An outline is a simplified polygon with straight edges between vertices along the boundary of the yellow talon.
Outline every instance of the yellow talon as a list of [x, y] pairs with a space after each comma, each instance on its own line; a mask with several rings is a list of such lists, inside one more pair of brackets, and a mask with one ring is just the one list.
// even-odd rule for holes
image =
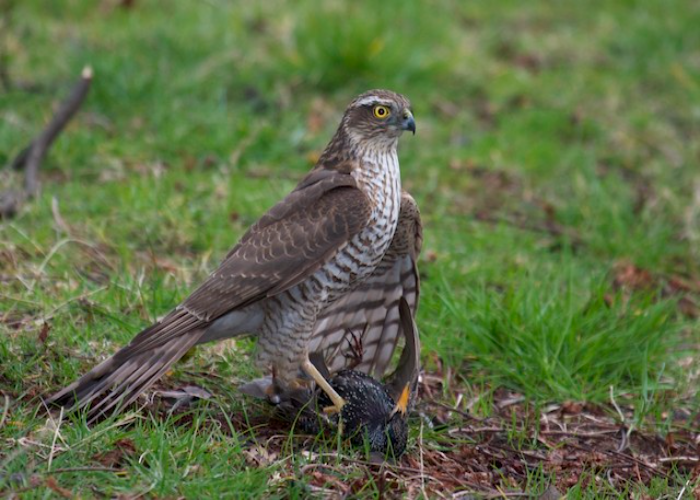
[[323, 409], [323, 413], [326, 415], [332, 415], [338, 413], [340, 413], [339, 412], [335, 406], [329, 406], [324, 408]]
[[317, 384], [328, 396], [334, 404], [331, 408], [334, 408], [335, 412], [340, 413], [346, 401], [335, 391], [317, 369], [310, 361], [307, 356], [301, 367]]

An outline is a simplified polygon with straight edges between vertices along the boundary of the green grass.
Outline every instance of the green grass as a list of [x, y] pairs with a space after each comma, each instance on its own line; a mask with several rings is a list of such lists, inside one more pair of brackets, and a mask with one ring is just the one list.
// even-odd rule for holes
[[[0, 32], [0, 64], [4, 64], [14, 86], [0, 90], [0, 165], [9, 162], [42, 127], [85, 64], [94, 67], [94, 84], [80, 113], [55, 144], [42, 168], [43, 191], [15, 220], [0, 222], [0, 389], [10, 402], [0, 434], [0, 492], [40, 485], [22, 494], [30, 499], [58, 494], [45, 483], [53, 434], [37, 407], [37, 398], [69, 382], [176, 304], [210, 271], [251, 222], [296, 184], [328, 140], [348, 100], [368, 88], [391, 87], [413, 99], [418, 135], [401, 139], [402, 181], [421, 206], [425, 228], [419, 320], [426, 371], [459, 374], [459, 391], [475, 399], [474, 413], [491, 416], [496, 392], [506, 390], [525, 395], [532, 407], [582, 400], [611, 409], [609, 391], [633, 416], [633, 427], [662, 436], [680, 426], [697, 436], [700, 401], [697, 390], [698, 323], [681, 304], [700, 302], [700, 177], [697, 166], [700, 155], [700, 8], [691, 0], [536, 2], [284, 2], [246, 3], [138, 1], [128, 9], [111, 2], [0, 2], [8, 27]], [[358, 496], [378, 497], [394, 483], [350, 466], [347, 479], [336, 471], [343, 459], [301, 454], [301, 445], [282, 431], [272, 433], [280, 455], [258, 464], [247, 454], [269, 415], [266, 409], [237, 395], [235, 385], [255, 374], [248, 357], [253, 344], [245, 340], [225, 350], [205, 349], [176, 369], [168, 383], [207, 385], [216, 399], [170, 420], [141, 413], [88, 430], [78, 419], [63, 422], [51, 470], [100, 465], [95, 457], [127, 438], [137, 451], [118, 466], [126, 472], [63, 472], [54, 476], [62, 488], [75, 489], [84, 497], [148, 492], [151, 496], [256, 496], [303, 497], [324, 481], [355, 480]], [[677, 495], [689, 476], [682, 469], [672, 482], [662, 476], [647, 484], [628, 483], [626, 491], [600, 491], [593, 471], [572, 486], [567, 498]], [[521, 488], [541, 493], [557, 474], [533, 468]], [[419, 460], [418, 420], [413, 424], [409, 460]], [[313, 450], [335, 454], [338, 444], [324, 437]], [[649, 277], [632, 287], [623, 274], [625, 268]], [[71, 234], [55, 222], [51, 199], [55, 199]], [[322, 476], [311, 475], [309, 466], [322, 462], [329, 466]], [[693, 416], [680, 424], [671, 414], [681, 407]], [[679, 279], [696, 285], [693, 293], [672, 285]], [[438, 429], [428, 435], [437, 442], [450, 442]], [[45, 344], [39, 340], [44, 322], [51, 327]], [[453, 404], [453, 387], [442, 391], [445, 402]], [[2, 172], [3, 186], [19, 180]], [[515, 436], [518, 446], [529, 446], [526, 436]], [[222, 378], [193, 376], [212, 370]]]
[[638, 392], [651, 367], [663, 367], [678, 333], [672, 330], [669, 319], [674, 313], [668, 303], [655, 304], [646, 299], [632, 308], [609, 307], [605, 302], [601, 285], [593, 283], [585, 293], [578, 291], [567, 264], [556, 271], [564, 276], [530, 276], [526, 273], [513, 276], [513, 284], [504, 291], [495, 291], [483, 286], [470, 290], [462, 297], [452, 295], [442, 288], [444, 322], [460, 334], [440, 339], [436, 349], [459, 354], [445, 358], [456, 366], [467, 352], [473, 357], [472, 366], [489, 370], [499, 383], [538, 399], [606, 400], [610, 384]]

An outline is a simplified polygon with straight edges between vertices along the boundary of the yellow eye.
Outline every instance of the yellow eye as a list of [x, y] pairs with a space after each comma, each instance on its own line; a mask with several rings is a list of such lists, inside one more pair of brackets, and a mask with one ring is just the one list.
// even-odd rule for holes
[[390, 113], [390, 109], [386, 106], [380, 105], [376, 105], [373, 109], [373, 113], [375, 117], [381, 119], [385, 119], [389, 117]]

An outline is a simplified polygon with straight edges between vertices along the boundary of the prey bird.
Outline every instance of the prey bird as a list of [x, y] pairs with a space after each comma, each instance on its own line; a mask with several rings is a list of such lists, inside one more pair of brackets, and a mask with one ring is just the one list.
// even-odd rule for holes
[[[383, 371], [398, 339], [398, 299], [408, 292], [415, 310], [418, 288], [415, 258], [420, 245], [420, 219], [411, 196], [402, 192], [397, 151], [398, 141], [403, 132], [417, 130], [409, 101], [402, 95], [386, 90], [371, 90], [355, 98], [346, 109], [337, 131], [313, 168], [290, 194], [264, 214], [245, 234], [202, 284], [160, 321], [140, 332], [130, 343], [47, 400], [70, 409], [87, 409], [89, 422], [120, 411], [167, 372], [172, 365], [195, 345], [249, 334], [257, 337], [255, 364], [262, 370], [276, 374], [268, 396], [274, 400], [280, 392], [306, 384], [310, 377], [327, 395], [338, 413], [346, 402], [308, 359], [311, 349], [338, 346], [337, 332], [370, 321], [371, 351], [366, 352], [366, 370]], [[362, 317], [353, 317], [352, 308]]]
[[[280, 399], [275, 408], [275, 412], [281, 419], [295, 424], [304, 432], [316, 434], [324, 428], [337, 427], [342, 435], [357, 445], [367, 444], [371, 452], [398, 457], [405, 451], [408, 435], [408, 412], [415, 402], [420, 366], [420, 342], [412, 311], [405, 298], [401, 297], [398, 304], [399, 320], [406, 341], [396, 368], [384, 383], [357, 369], [343, 369], [332, 376], [324, 355], [318, 351], [310, 354], [310, 359], [333, 388], [344, 400], [345, 404], [339, 414], [325, 410], [334, 407], [326, 394], [318, 389], [305, 388], [293, 389], [279, 395]], [[269, 386], [273, 382], [270, 376], [243, 385], [240, 391], [252, 396], [265, 399]]]

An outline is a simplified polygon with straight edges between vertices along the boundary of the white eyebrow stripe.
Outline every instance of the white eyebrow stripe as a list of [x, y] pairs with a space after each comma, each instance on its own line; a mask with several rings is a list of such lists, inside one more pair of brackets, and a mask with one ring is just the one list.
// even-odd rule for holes
[[375, 95], [371, 95], [363, 98], [357, 101], [356, 104], [358, 106], [362, 106], [376, 103], [378, 104], [387, 105], [387, 106], [391, 105], [391, 101], [386, 100], [379, 97]]

